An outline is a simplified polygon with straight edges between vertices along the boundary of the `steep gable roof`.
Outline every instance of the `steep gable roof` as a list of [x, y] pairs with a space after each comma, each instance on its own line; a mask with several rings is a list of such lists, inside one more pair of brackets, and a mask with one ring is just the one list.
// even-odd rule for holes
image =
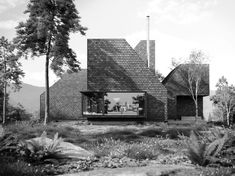
[[[58, 81], [56, 82], [51, 86], [50, 87], [50, 91], [54, 93], [54, 92], [61, 94], [68, 94], [69, 90], [71, 93], [73, 89], [78, 89], [78, 92], [87, 89], [87, 69], [82, 69], [76, 73], [64, 73]], [[44, 91], [41, 95], [41, 96], [46, 93]], [[56, 92], [57, 90], [59, 92]]]
[[[182, 96], [186, 95], [190, 95], [189, 91], [188, 90], [187, 80], [185, 78], [186, 71], [188, 68], [193, 66], [193, 64], [182, 64], [178, 66], [169, 73], [162, 82], [164, 84], [168, 91], [168, 94], [173, 95], [178, 95], [176, 96], [182, 95]], [[200, 86], [198, 95], [202, 96], [206, 96], [209, 95], [209, 65], [207, 64], [202, 64], [202, 69], [203, 75]]]
[[145, 63], [133, 48], [129, 45], [125, 39], [88, 39], [88, 89], [95, 89], [130, 90], [146, 90], [150, 88], [155, 83], [155, 88], [166, 89], [157, 79], [153, 72], [147, 67]]

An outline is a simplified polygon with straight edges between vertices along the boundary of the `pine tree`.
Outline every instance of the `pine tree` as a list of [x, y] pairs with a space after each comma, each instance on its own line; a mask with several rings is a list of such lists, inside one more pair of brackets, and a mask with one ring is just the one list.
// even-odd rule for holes
[[30, 14], [26, 22], [20, 22], [16, 29], [17, 31], [17, 36], [15, 40], [22, 54], [26, 54], [31, 53], [32, 57], [45, 56], [45, 88], [46, 86], [45, 95], [45, 112], [44, 123], [45, 126], [49, 118], [49, 65], [56, 75], [60, 76], [65, 70], [64, 66], [67, 66], [67, 71], [77, 72], [80, 68], [79, 63], [76, 59], [76, 55], [70, 47], [68, 43], [69, 39], [69, 32], [79, 32], [83, 35], [85, 35], [86, 28], [80, 25], [80, 19], [78, 11], [77, 11], [73, 0], [30, 0], [27, 7], [26, 14]]

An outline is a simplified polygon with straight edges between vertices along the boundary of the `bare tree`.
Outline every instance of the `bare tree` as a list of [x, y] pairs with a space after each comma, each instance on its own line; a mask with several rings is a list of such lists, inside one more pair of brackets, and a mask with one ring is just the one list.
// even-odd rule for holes
[[[185, 85], [184, 86], [188, 91], [195, 105], [195, 121], [197, 121], [199, 115], [198, 104], [198, 98], [201, 93], [202, 93], [204, 88], [203, 89], [204, 82], [203, 78], [204, 78], [207, 76], [206, 69], [205, 70], [206, 66], [204, 63], [209, 60], [208, 59], [205, 54], [201, 51], [192, 51], [189, 56], [189, 57], [184, 60], [182, 64], [184, 64], [184, 68], [183, 66], [181, 70], [180, 68], [180, 75], [182, 78]], [[180, 65], [178, 61], [174, 60], [172, 60], [172, 66], [176, 66]]]

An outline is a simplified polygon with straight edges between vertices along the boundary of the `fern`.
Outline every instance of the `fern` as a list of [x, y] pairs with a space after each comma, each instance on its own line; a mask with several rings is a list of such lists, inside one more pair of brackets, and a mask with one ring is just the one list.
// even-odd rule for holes
[[226, 130], [224, 136], [220, 135], [217, 130], [216, 132], [212, 134], [218, 138], [213, 141], [208, 143], [208, 142], [201, 140], [200, 139], [198, 134], [197, 134], [193, 131], [192, 130], [189, 139], [187, 140], [188, 154], [189, 159], [195, 164], [197, 164], [203, 166], [214, 162], [218, 160], [217, 158], [219, 154], [222, 150], [224, 146], [228, 139], [228, 133]]
[[191, 132], [190, 136], [187, 142], [188, 152], [188, 156], [189, 158], [194, 164], [205, 165], [206, 161], [205, 157], [204, 156], [204, 152], [206, 148], [206, 143], [200, 142], [199, 138], [198, 137], [195, 133], [196, 132], [192, 131]]
[[215, 140], [208, 145], [205, 152], [205, 156], [208, 157], [216, 157], [222, 149], [224, 145], [228, 139], [228, 134], [229, 133], [225, 132], [224, 136], [221, 138]]

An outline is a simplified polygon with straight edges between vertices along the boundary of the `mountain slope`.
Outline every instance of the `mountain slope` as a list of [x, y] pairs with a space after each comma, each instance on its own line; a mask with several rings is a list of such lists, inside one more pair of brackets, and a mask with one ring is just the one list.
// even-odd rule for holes
[[24, 83], [23, 82], [22, 87], [19, 91], [14, 92], [13, 90], [9, 89], [8, 88], [9, 98], [9, 103], [12, 105], [16, 105], [19, 103], [24, 106], [24, 107], [27, 111], [32, 113], [36, 111], [39, 111], [40, 103], [40, 94], [45, 90], [44, 87], [39, 87], [31, 85]]

